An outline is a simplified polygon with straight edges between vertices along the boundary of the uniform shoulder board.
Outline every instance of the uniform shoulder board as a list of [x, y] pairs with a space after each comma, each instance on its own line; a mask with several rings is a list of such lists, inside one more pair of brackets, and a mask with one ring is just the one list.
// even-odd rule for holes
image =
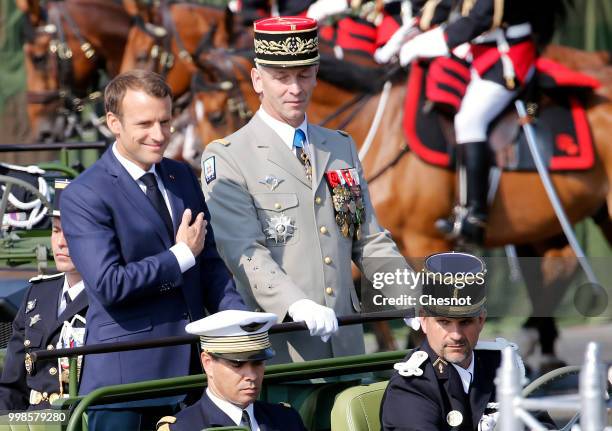
[[228, 146], [232, 143], [229, 140], [221, 138], [222, 139], [217, 139], [210, 142], [210, 144], [214, 143], [218, 143], [224, 146]]
[[414, 376], [418, 377], [423, 374], [423, 370], [420, 366], [428, 359], [428, 355], [425, 351], [419, 350], [415, 350], [407, 361], [394, 364], [394, 369], [398, 371], [399, 374], [405, 377]]
[[170, 429], [169, 424], [173, 424], [177, 421], [176, 417], [172, 416], [165, 416], [158, 421], [156, 425], [156, 430], [159, 431], [169, 431]]
[[63, 271], [62, 273], [53, 274], [49, 275], [41, 275], [43, 274], [34, 277], [30, 279], [29, 280], [30, 283], [35, 283], [47, 280], [56, 279], [64, 275]]
[[349, 135], [346, 131], [338, 129], [337, 132], [343, 136], [348, 137], [349, 137]]
[[291, 408], [292, 407], [290, 403], [284, 402], [279, 402], [280, 405], [287, 408]]

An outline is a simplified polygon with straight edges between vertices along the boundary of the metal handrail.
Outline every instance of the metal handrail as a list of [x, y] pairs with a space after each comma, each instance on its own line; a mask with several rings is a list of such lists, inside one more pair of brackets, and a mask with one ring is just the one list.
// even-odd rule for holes
[[97, 141], [95, 142], [62, 142], [44, 143], [22, 144], [4, 144], [0, 145], [0, 153], [7, 152], [19, 152], [42, 151], [53, 151], [65, 149], [69, 150], [80, 149], [105, 149], [108, 144], [103, 141]]

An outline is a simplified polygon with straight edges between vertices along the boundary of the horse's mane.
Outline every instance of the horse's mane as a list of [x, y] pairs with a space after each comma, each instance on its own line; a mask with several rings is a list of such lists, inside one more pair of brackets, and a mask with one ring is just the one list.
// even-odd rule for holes
[[568, 8], [574, 8], [573, 0], [535, 0], [522, 3], [529, 11], [530, 20], [533, 28], [536, 41], [539, 48], [543, 49], [551, 40], [557, 27], [563, 24], [568, 14]]

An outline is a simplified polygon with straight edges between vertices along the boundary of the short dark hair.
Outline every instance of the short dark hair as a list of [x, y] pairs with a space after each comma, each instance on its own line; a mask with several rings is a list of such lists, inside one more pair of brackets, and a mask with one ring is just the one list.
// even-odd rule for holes
[[136, 69], [123, 73], [115, 77], [106, 87], [104, 94], [105, 112], [110, 113], [111, 112], [120, 118], [122, 117], [122, 103], [128, 89], [144, 91], [147, 95], [162, 99], [171, 96], [171, 90], [169, 86], [159, 74], [149, 71]]

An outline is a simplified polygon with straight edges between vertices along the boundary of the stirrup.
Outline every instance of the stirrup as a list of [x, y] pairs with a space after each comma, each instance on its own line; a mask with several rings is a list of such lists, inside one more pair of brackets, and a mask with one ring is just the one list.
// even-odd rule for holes
[[484, 220], [471, 214], [468, 208], [458, 205], [454, 207], [452, 216], [447, 219], [438, 219], [435, 224], [436, 228], [450, 240], [463, 240], [467, 243], [478, 245], [482, 245], [484, 241], [484, 237], [487, 224]]

